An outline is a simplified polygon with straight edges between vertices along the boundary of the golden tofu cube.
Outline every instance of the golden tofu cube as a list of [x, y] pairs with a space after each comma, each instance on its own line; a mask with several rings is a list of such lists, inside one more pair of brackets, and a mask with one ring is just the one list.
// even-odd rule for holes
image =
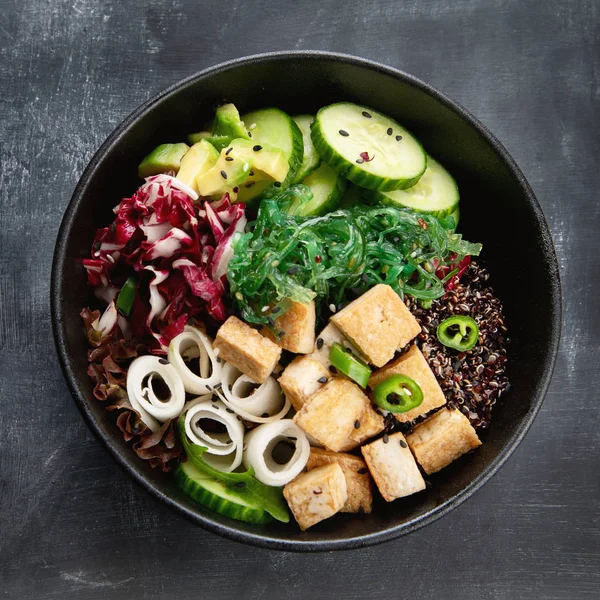
[[435, 473], [445, 467], [458, 458], [481, 444], [476, 432], [465, 415], [458, 410], [441, 409], [421, 424], [416, 426], [412, 433], [407, 436], [407, 441], [416, 459], [427, 474]]
[[214, 348], [219, 350], [219, 358], [230, 363], [247, 376], [257, 383], [263, 383], [272, 372], [279, 360], [281, 353], [281, 348], [242, 321], [232, 315], [222, 324], [217, 333], [214, 343]]
[[423, 393], [423, 402], [417, 407], [404, 413], [395, 413], [395, 418], [401, 422], [408, 422], [431, 411], [442, 406], [446, 403], [446, 398], [433, 372], [419, 348], [414, 344], [409, 350], [386, 366], [374, 372], [369, 379], [369, 388], [374, 389], [377, 384], [393, 375], [399, 374], [407, 376], [414, 380], [419, 386]]
[[347, 451], [357, 447], [367, 440], [377, 435], [383, 431], [385, 426], [383, 417], [374, 410], [371, 404], [369, 404], [359, 419], [359, 427], [354, 429], [344, 445], [340, 450]]
[[393, 358], [395, 352], [408, 344], [421, 330], [420, 325], [401, 299], [390, 286], [383, 284], [378, 284], [331, 317], [331, 320], [354, 345], [367, 357], [368, 361], [380, 368]]
[[425, 489], [426, 485], [413, 456], [402, 433], [398, 432], [392, 435], [384, 436], [378, 440], [362, 447], [361, 450], [373, 478], [382, 496], [387, 502], [416, 493]]
[[335, 377], [318, 390], [293, 418], [294, 422], [315, 439], [320, 444], [330, 450], [337, 451], [345, 444], [360, 417], [369, 403], [369, 399], [356, 384], [344, 379]]
[[341, 510], [347, 500], [347, 492], [346, 479], [340, 464], [332, 463], [314, 469], [299, 475], [284, 487], [283, 494], [300, 528], [304, 530], [329, 517]]
[[339, 464], [343, 471], [346, 480], [347, 492], [347, 500], [340, 512], [356, 513], [359, 512], [370, 513], [372, 508], [372, 489], [371, 480], [368, 469], [365, 462], [360, 458], [350, 454], [334, 452], [317, 448], [311, 448], [311, 452], [306, 467], [310, 470], [325, 465], [335, 463]]
[[312, 395], [318, 391], [332, 377], [330, 372], [320, 363], [306, 356], [299, 356], [294, 359], [286, 368], [278, 379], [279, 384], [283, 390], [286, 396], [291, 402], [295, 410], [299, 411]]
[[320, 333], [316, 339], [314, 347], [310, 357], [320, 362], [328, 369], [331, 364], [329, 357], [331, 346], [336, 342], [345, 347], [350, 349], [356, 356], [365, 362], [369, 362], [354, 345], [349, 341], [335, 324], [330, 322]]
[[[291, 302], [291, 307], [284, 313], [274, 320], [274, 326], [276, 330], [285, 332], [280, 338], [280, 344], [282, 348], [295, 353], [304, 354], [312, 353], [315, 342], [315, 334], [316, 312], [314, 300], [308, 304], [304, 304], [297, 302]], [[275, 336], [269, 328], [265, 328], [262, 332], [265, 336], [275, 342], [276, 340]]]

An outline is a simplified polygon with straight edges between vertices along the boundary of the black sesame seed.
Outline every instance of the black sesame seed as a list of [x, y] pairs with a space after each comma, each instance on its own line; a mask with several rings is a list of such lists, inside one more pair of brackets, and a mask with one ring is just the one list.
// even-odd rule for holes
[[246, 483], [242, 481], [235, 483], [235, 487], [239, 488], [243, 488], [246, 487]]
[[233, 147], [232, 147], [228, 148], [228, 149], [225, 154], [226, 156], [230, 154], [229, 153], [233, 150]]
[[158, 362], [162, 365], [168, 365], [169, 363], [169, 361], [163, 358], [160, 358]]
[[393, 130], [391, 127], [387, 129], [387, 133], [390, 137], [392, 135], [393, 131]]
[[363, 515], [365, 514], [365, 510], [363, 506], [360, 506], [358, 510], [358, 514]]
[[315, 495], [319, 495], [322, 494], [322, 490], [313, 490], [313, 492]]
[[234, 158], [229, 156], [226, 156], [225, 160], [229, 162], [234, 160]]
[[360, 420], [357, 419], [354, 423], [354, 427], [355, 429], [359, 429], [361, 424], [360, 425]]
[[212, 388], [209, 384], [206, 384], [206, 387], [209, 391], [213, 389]]
[[212, 404], [212, 406], [215, 410], [219, 410], [219, 406], [218, 406], [214, 404]]
[[342, 310], [344, 308], [344, 304], [343, 303], [339, 303], [341, 304], [338, 304], [337, 309], [338, 312]]
[[280, 330], [282, 331], [279, 331], [279, 336], [282, 337], [287, 334], [286, 333], [284, 330]]
[[407, 448], [407, 444], [404, 440], [400, 440], [400, 446], [403, 448]]
[[273, 185], [277, 188], [281, 187], [281, 182], [276, 181]]
[[316, 342], [316, 346], [319, 350], [323, 347], [324, 341], [322, 338], [318, 338]]
[[288, 270], [288, 274], [293, 275], [297, 273], [298, 269], [298, 267], [294, 266], [295, 267], [290, 267]]
[[250, 181], [250, 182], [245, 184], [245, 187], [248, 188], [252, 187], [253, 186], [255, 182], [254, 181]]
[[400, 135], [396, 135], [395, 139], [397, 140], [395, 141], [399, 141], [402, 140], [402, 136]]
[[358, 164], [360, 164], [364, 163], [364, 159], [360, 158], [359, 158], [354, 161]]
[[235, 193], [238, 193], [239, 189], [238, 185], [237, 187], [236, 185], [233, 189], [234, 194]]
[[273, 326], [274, 325], [274, 321], [271, 317], [267, 317], [267, 321], [270, 326]]
[[234, 412], [231, 408], [227, 407], [226, 409], [226, 413], [227, 412], [231, 414], [235, 413]]
[[247, 133], [248, 133], [249, 138], [252, 138], [252, 134], [249, 130]]
[[95, 242], [93, 246], [94, 249], [96, 250], [100, 250], [101, 246], [102, 248], [102, 243], [100, 242]]
[[362, 111], [362, 115], [367, 118], [372, 118], [372, 115], [366, 111]]
[[280, 312], [280, 307], [277, 306], [272, 309], [272, 314], [278, 314], [276, 313]]
[[369, 276], [365, 273], [363, 273], [361, 277], [364, 282], [369, 282]]
[[250, 177], [254, 176], [254, 171], [252, 170], [249, 171], [249, 175]]
[[262, 148], [262, 146], [260, 145], [254, 145], [253, 147], [253, 151], [257, 152], [261, 150]]
[[331, 365], [329, 367], [329, 371], [333, 374], [337, 374], [337, 370], [335, 366]]
[[223, 170], [220, 171], [221, 176], [225, 179], [227, 179], [227, 173]]
[[222, 361], [223, 360], [219, 357], [216, 358], [218, 364], [219, 362], [219, 365]]
[[386, 434], [384, 434], [382, 439], [383, 443], [387, 444], [389, 441], [389, 436], [386, 432]]
[[367, 469], [366, 467], [361, 467], [357, 472], [357, 473], [363, 475], [361, 474], [366, 474], [368, 470]]
[[269, 414], [265, 412], [266, 413], [262, 413], [261, 418], [268, 418], [269, 416]]
[[318, 382], [323, 384], [327, 382], [328, 380], [329, 379], [325, 376], [322, 376], [317, 380]]
[[113, 221], [110, 226], [109, 229], [111, 233], [113, 233], [115, 232], [117, 227], [116, 222]]
[[346, 131], [341, 129], [339, 130], [339, 134], [345, 137], [348, 137], [349, 135], [350, 134]]

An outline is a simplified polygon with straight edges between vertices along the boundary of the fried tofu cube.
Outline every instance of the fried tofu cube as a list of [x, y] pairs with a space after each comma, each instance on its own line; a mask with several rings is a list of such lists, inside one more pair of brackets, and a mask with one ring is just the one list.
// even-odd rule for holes
[[425, 489], [426, 485], [413, 456], [402, 433], [398, 432], [392, 435], [384, 436], [376, 441], [362, 447], [361, 450], [373, 478], [382, 496], [387, 502], [416, 493]]
[[[313, 301], [308, 304], [304, 304], [297, 302], [292, 302], [290, 308], [284, 313], [274, 320], [274, 326], [276, 330], [285, 332], [280, 338], [280, 344], [282, 348], [298, 354], [308, 354], [312, 352], [315, 342], [315, 334], [316, 314], [315, 303]], [[275, 343], [276, 337], [270, 329], [266, 328], [261, 332]]]
[[369, 399], [357, 385], [345, 379], [334, 377], [312, 396], [309, 400], [293, 418], [294, 422], [306, 432], [317, 440], [319, 444], [332, 451], [340, 450], [350, 435], [360, 417], [369, 403]]
[[334, 452], [317, 448], [311, 448], [310, 454], [306, 467], [310, 470], [325, 465], [335, 463], [339, 464], [343, 471], [346, 480], [347, 492], [347, 500], [340, 512], [356, 513], [359, 512], [370, 513], [372, 508], [372, 489], [371, 480], [368, 469], [365, 462], [360, 458], [350, 454]]
[[286, 396], [291, 402], [295, 410], [299, 411], [312, 395], [318, 391], [332, 376], [330, 372], [320, 363], [306, 356], [299, 356], [294, 359], [286, 368], [278, 379], [279, 384], [283, 390]]
[[331, 320], [342, 332], [367, 358], [369, 362], [380, 368], [393, 358], [395, 352], [408, 344], [421, 330], [420, 325], [405, 304], [389, 285], [378, 284], [331, 317]]
[[347, 490], [346, 479], [340, 464], [332, 463], [311, 470], [298, 476], [284, 487], [283, 493], [288, 505], [301, 529], [304, 530], [329, 517], [340, 511], [347, 501]]
[[417, 407], [404, 413], [396, 413], [395, 418], [401, 422], [409, 422], [416, 418], [444, 405], [447, 400], [433, 372], [419, 348], [414, 344], [409, 350], [386, 366], [374, 372], [369, 379], [369, 386], [372, 390], [377, 384], [395, 374], [401, 374], [409, 377], [417, 383], [423, 392], [423, 402]]
[[355, 448], [367, 440], [377, 435], [383, 431], [385, 426], [383, 417], [374, 410], [371, 404], [369, 404], [359, 419], [360, 425], [352, 431], [344, 446], [340, 450], [347, 451]]
[[217, 333], [214, 343], [214, 348], [219, 350], [219, 355], [222, 360], [230, 363], [247, 376], [257, 383], [263, 383], [273, 371], [280, 358], [281, 348], [239, 319], [232, 315], [222, 324]]
[[480, 441], [475, 430], [472, 426], [467, 417], [458, 410], [451, 410], [444, 408], [433, 415], [425, 421], [415, 427], [412, 433], [408, 435], [406, 439], [416, 459], [427, 474], [435, 473], [445, 467], [464, 454], [481, 445]]
[[329, 357], [331, 346], [336, 342], [345, 347], [350, 349], [355, 355], [365, 362], [368, 362], [358, 349], [349, 341], [335, 324], [330, 322], [320, 333], [316, 339], [314, 347], [310, 357], [324, 365], [327, 369], [331, 364]]

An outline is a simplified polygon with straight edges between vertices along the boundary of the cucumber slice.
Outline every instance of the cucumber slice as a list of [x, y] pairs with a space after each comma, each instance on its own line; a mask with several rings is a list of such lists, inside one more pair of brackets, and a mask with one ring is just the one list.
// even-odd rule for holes
[[272, 517], [264, 510], [254, 507], [236, 494], [235, 489], [229, 488], [226, 484], [205, 475], [193, 465], [190, 460], [186, 462], [178, 464], [174, 472], [175, 481], [182, 490], [200, 504], [220, 514], [238, 520], [258, 524], [263, 524], [273, 521]]
[[347, 181], [333, 170], [327, 163], [323, 162], [318, 169], [309, 175], [302, 183], [308, 186], [313, 193], [313, 198], [307, 204], [294, 203], [290, 208], [290, 213], [299, 216], [320, 216], [332, 211], [338, 207], [346, 189]]
[[418, 182], [411, 188], [386, 192], [370, 191], [364, 193], [370, 200], [377, 201], [383, 204], [404, 208], [409, 208], [421, 212], [431, 214], [439, 218], [452, 214], [457, 210], [459, 203], [459, 193], [457, 185], [453, 178], [443, 166], [430, 156], [427, 156], [427, 169]]
[[361, 192], [361, 188], [359, 188], [350, 182], [342, 198], [340, 203], [340, 207], [344, 209], [348, 209], [361, 204], [365, 204]]
[[314, 119], [314, 115], [300, 115], [292, 117], [302, 132], [304, 149], [302, 163], [294, 179], [293, 183], [297, 183], [301, 182], [321, 164], [321, 158], [317, 153], [312, 142], [311, 136], [310, 127]]
[[405, 129], [392, 119], [369, 108], [350, 103], [337, 103], [320, 109], [311, 127], [311, 135], [315, 149], [325, 162], [342, 175], [356, 184], [366, 189], [386, 191], [407, 188], [413, 186], [425, 171], [427, 163], [426, 155], [420, 143]]
[[261, 193], [266, 196], [272, 196], [281, 189], [289, 186], [292, 182], [302, 163], [304, 151], [304, 146], [302, 133], [292, 118], [278, 108], [268, 108], [254, 111], [243, 116], [243, 120], [251, 135], [251, 139], [254, 144], [271, 146], [282, 150], [289, 164], [287, 175], [283, 181], [272, 183], [259, 192], [261, 186], [246, 195], [250, 199], [256, 197]]

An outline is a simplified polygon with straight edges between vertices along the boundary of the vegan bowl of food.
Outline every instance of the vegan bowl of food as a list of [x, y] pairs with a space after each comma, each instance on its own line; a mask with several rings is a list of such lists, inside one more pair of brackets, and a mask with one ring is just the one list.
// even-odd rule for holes
[[407, 74], [359, 58], [317, 52], [267, 54], [225, 63], [180, 82], [137, 110], [110, 136], [87, 167], [63, 219], [53, 265], [51, 313], [63, 370], [85, 419], [117, 459], [146, 488], [205, 528], [241, 541], [280, 549], [319, 550], [357, 547], [393, 538], [432, 521], [468, 497], [498, 469], [526, 432], [542, 402], [556, 356], [560, 318], [560, 293], [556, 260], [545, 220], [526, 180], [499, 142], [459, 105]]

